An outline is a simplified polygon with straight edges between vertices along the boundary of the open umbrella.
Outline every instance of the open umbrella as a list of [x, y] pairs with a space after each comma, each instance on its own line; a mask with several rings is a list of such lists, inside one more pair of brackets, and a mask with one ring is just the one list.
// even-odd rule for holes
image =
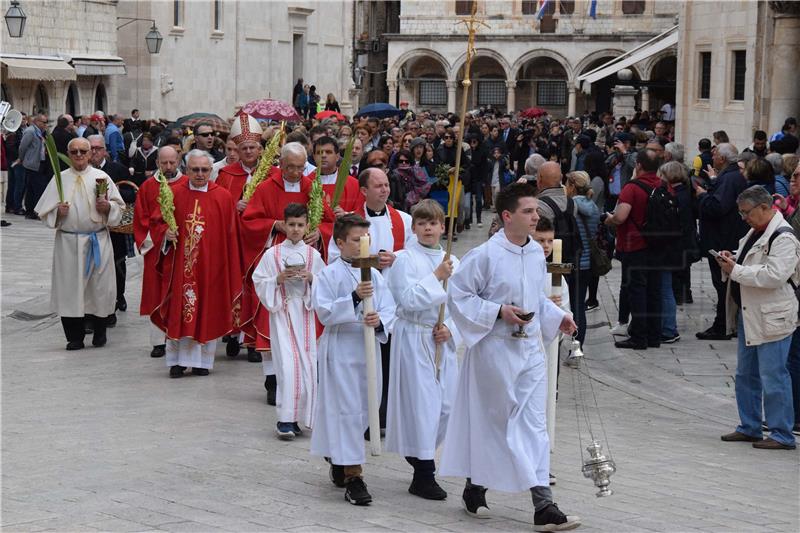
[[401, 110], [387, 103], [372, 103], [374, 104], [369, 104], [361, 108], [355, 116], [356, 117], [364, 116], [368, 117], [385, 118], [401, 115], [402, 111]]
[[246, 113], [259, 120], [269, 120], [293, 122], [301, 121], [301, 118], [292, 105], [284, 101], [269, 99], [258, 99], [245, 104], [237, 114]]
[[547, 112], [545, 109], [538, 107], [531, 107], [521, 111], [520, 115], [525, 118], [538, 118], [547, 114]]
[[228, 122], [216, 115], [207, 115], [207, 116], [191, 118], [182, 122], [182, 126], [194, 128], [199, 124], [203, 123], [211, 125], [214, 131], [225, 134], [230, 133], [230, 126]]
[[344, 115], [338, 112], [334, 111], [323, 111], [316, 114], [315, 118], [319, 120], [323, 120], [327, 118], [334, 118], [338, 121], [342, 121], [346, 120]]

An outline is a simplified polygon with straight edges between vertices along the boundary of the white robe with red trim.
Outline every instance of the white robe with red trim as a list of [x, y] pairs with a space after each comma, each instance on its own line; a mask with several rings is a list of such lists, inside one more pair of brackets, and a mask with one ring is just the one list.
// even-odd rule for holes
[[317, 390], [317, 351], [315, 317], [311, 304], [311, 288], [306, 281], [289, 279], [282, 284], [277, 284], [277, 276], [286, 268], [286, 264], [305, 264], [305, 269], [316, 275], [325, 265], [319, 253], [302, 241], [294, 244], [287, 240], [266, 250], [252, 276], [256, 293], [259, 299], [269, 312], [272, 356], [278, 385], [276, 401], [278, 421], [301, 423], [309, 428], [313, 427], [313, 419]]
[[[412, 217], [404, 212], [387, 206], [386, 212], [379, 216], [365, 216], [366, 207], [365, 205], [355, 212], [363, 216], [370, 224], [369, 232], [370, 238], [370, 254], [377, 255], [379, 251], [396, 252], [404, 248], [409, 241], [416, 238], [412, 231]], [[328, 264], [332, 264], [341, 255], [334, 238], [331, 238], [328, 249]]]

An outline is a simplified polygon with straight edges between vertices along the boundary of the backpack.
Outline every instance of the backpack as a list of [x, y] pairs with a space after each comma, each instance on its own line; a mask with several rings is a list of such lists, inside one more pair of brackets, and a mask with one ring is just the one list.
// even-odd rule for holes
[[598, 277], [605, 276], [612, 268], [611, 260], [601, 242], [604, 238], [602, 237], [603, 227], [599, 226], [595, 235], [591, 234], [586, 218], [580, 217], [588, 239], [590, 259], [590, 266], [592, 275]]
[[677, 200], [664, 184], [656, 188], [652, 188], [639, 180], [632, 180], [631, 183], [639, 187], [647, 193], [648, 199], [644, 224], [640, 227], [634, 223], [647, 244], [648, 248], [657, 249], [666, 249], [671, 248], [680, 243], [682, 239], [682, 232], [678, 213]]
[[554, 218], [553, 223], [555, 231], [555, 239], [562, 239], [563, 262], [572, 264], [578, 270], [581, 253], [583, 248], [577, 223], [574, 213], [574, 204], [571, 198], [567, 198], [566, 210], [562, 211], [551, 197], [541, 196], [538, 199], [550, 207], [554, 214]]
[[[772, 244], [775, 239], [781, 234], [786, 233], [791, 233], [797, 239], [797, 235], [793, 228], [783, 226], [776, 229], [769, 238], [767, 244], [766, 253], [768, 256]], [[800, 305], [800, 287], [796, 285], [792, 279], [793, 275], [790, 276], [787, 281], [793, 289], [795, 295]], [[798, 309], [798, 320], [800, 320], [800, 306]]]

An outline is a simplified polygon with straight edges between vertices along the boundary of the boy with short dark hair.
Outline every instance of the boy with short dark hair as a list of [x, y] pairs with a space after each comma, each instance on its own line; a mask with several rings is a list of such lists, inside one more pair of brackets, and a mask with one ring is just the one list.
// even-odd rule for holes
[[[456, 391], [458, 370], [455, 329], [445, 305], [445, 322], [437, 327], [440, 306], [446, 303], [447, 295], [442, 283], [449, 278], [459, 261], [453, 256], [446, 260], [440, 242], [445, 229], [445, 215], [439, 203], [429, 198], [418, 203], [412, 211], [412, 229], [417, 238], [406, 245], [386, 274], [386, 279], [397, 306], [397, 318], [393, 328], [390, 363], [386, 441], [386, 449], [403, 455], [414, 469], [413, 480], [408, 490], [412, 494], [431, 500], [444, 500], [448, 494], [436, 483], [434, 457], [437, 448], [444, 438], [451, 407]], [[439, 368], [435, 367], [437, 348], [440, 352]]]
[[316, 327], [314, 313], [311, 307], [311, 287], [315, 274], [319, 273], [325, 265], [318, 251], [303, 242], [308, 225], [308, 212], [305, 205], [290, 202], [284, 210], [284, 218], [286, 229], [286, 240], [266, 250], [252, 276], [256, 294], [269, 313], [272, 355], [277, 383], [276, 407], [278, 416], [277, 429], [278, 439], [291, 440], [302, 434], [299, 421], [308, 428], [313, 427], [313, 420], [317, 381]]
[[[394, 321], [395, 303], [378, 269], [372, 269], [372, 282], [361, 281], [361, 271], [350, 264], [359, 254], [361, 236], [367, 235], [370, 223], [359, 215], [351, 213], [339, 217], [334, 224], [333, 237], [342, 255], [319, 272], [313, 285], [311, 299], [313, 307], [325, 329], [319, 341], [319, 388], [315, 419], [315, 427], [311, 441], [311, 453], [329, 459], [331, 466], [331, 479], [336, 485], [346, 487], [345, 499], [353, 505], [368, 505], [373, 500], [361, 476], [365, 455], [364, 433], [368, 426], [367, 387], [377, 387], [380, 397], [381, 370], [380, 343], [385, 343]], [[367, 383], [364, 326], [375, 328], [377, 383]], [[364, 314], [362, 300], [372, 296], [375, 311]]]

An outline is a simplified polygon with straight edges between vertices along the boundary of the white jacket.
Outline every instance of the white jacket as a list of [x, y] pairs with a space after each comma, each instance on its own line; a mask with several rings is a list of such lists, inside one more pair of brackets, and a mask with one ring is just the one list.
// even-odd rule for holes
[[[796, 286], [800, 280], [798, 269], [800, 261], [800, 243], [792, 233], [783, 233], [776, 237], [769, 250], [767, 250], [769, 238], [778, 227], [791, 227], [779, 212], [775, 212], [764, 233], [753, 245], [747, 253], [742, 263], [735, 265], [729, 277], [727, 296], [727, 331], [736, 331], [736, 315], [738, 308], [732, 298], [730, 280], [739, 283], [740, 289], [746, 346], [754, 346], [780, 340], [793, 333], [798, 324], [798, 302], [792, 287], [788, 282], [790, 275]], [[742, 252], [742, 248], [755, 230], [751, 229], [739, 242], [737, 258]]]

